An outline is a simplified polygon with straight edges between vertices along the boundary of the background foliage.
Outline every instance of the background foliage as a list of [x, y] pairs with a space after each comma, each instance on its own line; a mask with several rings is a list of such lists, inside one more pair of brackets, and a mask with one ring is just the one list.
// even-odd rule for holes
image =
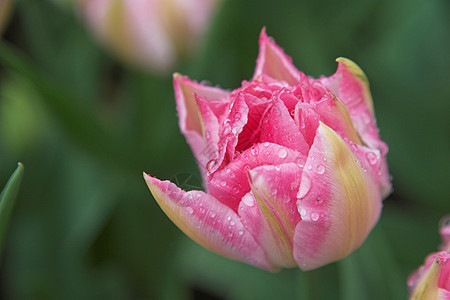
[[14, 13], [0, 46], [1, 79], [0, 125], [0, 187], [4, 186], [18, 161], [22, 161], [26, 169], [1, 258], [0, 297], [11, 299], [87, 299], [92, 298], [217, 299], [401, 299], [407, 296], [406, 278], [440, 242], [437, 230], [439, 219], [450, 211], [450, 195], [448, 186], [450, 163], [449, 108], [450, 80], [450, 3], [444, 0], [290, 1], [224, 1], [204, 44], [194, 57], [180, 65], [177, 71], [231, 89], [252, 76], [256, 58], [258, 34], [263, 26], [292, 57], [295, 65], [309, 75], [334, 74], [337, 56], [345, 56], [357, 62], [369, 77], [382, 138], [390, 145], [389, 160], [395, 191], [385, 202], [382, 218], [363, 247], [343, 261], [307, 273], [293, 269], [274, 274], [222, 258], [203, 249], [184, 236], [159, 209], [142, 179], [142, 171], [185, 185], [201, 186], [193, 157], [178, 128], [170, 76], [158, 76], [123, 65], [100, 46], [82, 24], [69, 1], [17, 1]]

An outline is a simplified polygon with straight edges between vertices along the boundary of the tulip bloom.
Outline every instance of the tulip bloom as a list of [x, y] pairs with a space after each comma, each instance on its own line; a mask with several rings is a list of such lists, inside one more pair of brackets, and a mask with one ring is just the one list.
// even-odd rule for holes
[[430, 254], [425, 260], [425, 263], [414, 273], [408, 278], [408, 284], [411, 293], [410, 298], [412, 300], [417, 300], [421, 299], [426, 300], [450, 300], [450, 222], [448, 222], [450, 218], [447, 218], [447, 222], [444, 222], [441, 228], [441, 235], [443, 240], [443, 244], [441, 247], [440, 252]]
[[348, 59], [338, 58], [338, 70], [333, 76], [316, 79], [307, 76], [295, 68], [290, 59], [262, 30], [259, 42], [260, 48], [255, 72], [251, 81], [244, 81], [241, 87], [231, 92], [197, 83], [179, 74], [174, 74], [174, 86], [180, 127], [196, 158], [206, 191], [184, 191], [168, 181], [161, 181], [144, 173], [145, 179], [154, 197], [162, 209], [175, 224], [192, 239], [204, 247], [223, 256], [248, 263], [271, 271], [298, 266], [303, 270], [310, 270], [344, 258], [361, 245], [379, 219], [383, 198], [389, 193], [391, 186], [385, 158], [387, 147], [379, 138], [367, 78], [358, 66]]
[[92, 0], [79, 0], [81, 13], [86, 22], [98, 38], [124, 60], [137, 66], [147, 68], [163, 73], [169, 71], [180, 56], [184, 55], [197, 45], [207, 28], [212, 15], [221, 0]]

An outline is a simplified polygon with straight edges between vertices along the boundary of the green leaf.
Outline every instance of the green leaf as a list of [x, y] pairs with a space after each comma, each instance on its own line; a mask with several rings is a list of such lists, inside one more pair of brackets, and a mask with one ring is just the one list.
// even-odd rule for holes
[[68, 89], [58, 82], [57, 78], [53, 78], [39, 69], [28, 57], [22, 54], [20, 50], [16, 49], [7, 43], [0, 40], [0, 61], [4, 67], [21, 75], [24, 79], [28, 80], [38, 93], [42, 96], [42, 100], [47, 109], [52, 113], [58, 123], [68, 136], [80, 146], [98, 158], [124, 169], [134, 168], [138, 170], [140, 165], [137, 157], [130, 156], [128, 153], [133, 153], [133, 142], [103, 125], [95, 114], [81, 103]]
[[22, 163], [19, 163], [16, 169], [8, 181], [0, 196], [0, 252], [3, 247], [3, 243], [8, 223], [9, 218], [12, 211], [19, 188], [24, 169]]

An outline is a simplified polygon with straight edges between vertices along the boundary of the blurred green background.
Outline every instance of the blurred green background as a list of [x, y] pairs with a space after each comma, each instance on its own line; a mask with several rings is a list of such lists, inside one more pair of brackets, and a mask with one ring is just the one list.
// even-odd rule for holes
[[357, 62], [369, 77], [381, 136], [390, 146], [389, 161], [395, 191], [385, 202], [381, 220], [362, 248], [343, 261], [309, 272], [292, 269], [273, 274], [217, 256], [201, 248], [182, 234], [161, 211], [148, 190], [142, 177], [143, 170], [161, 179], [170, 179], [185, 187], [201, 185], [194, 159], [178, 127], [170, 75], [158, 76], [126, 66], [100, 46], [83, 24], [69, 1], [18, 1], [0, 46], [0, 189], [4, 186], [19, 161], [23, 162], [25, 171], [0, 263], [0, 299], [364, 299], [403, 299], [407, 297], [406, 277], [439, 245], [438, 224], [440, 218], [450, 212], [450, 191], [449, 187], [450, 153], [450, 2], [446, 0], [288, 1], [257, 0], [251, 1], [225, 0], [196, 55], [178, 65], [177, 71], [198, 80], [205, 80], [229, 89], [238, 87], [241, 81], [251, 78], [255, 64], [259, 32], [264, 25], [269, 35], [292, 57], [295, 65], [306, 73], [315, 76], [333, 74], [337, 66], [335, 58], [343, 55]]

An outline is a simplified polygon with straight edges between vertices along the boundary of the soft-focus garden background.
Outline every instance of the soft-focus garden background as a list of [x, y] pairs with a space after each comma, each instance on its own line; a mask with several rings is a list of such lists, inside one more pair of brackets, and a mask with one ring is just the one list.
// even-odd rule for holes
[[171, 179], [186, 188], [200, 185], [199, 173], [183, 136], [179, 133], [170, 74], [160, 75], [125, 65], [97, 42], [69, 1], [18, 0], [3, 35], [0, 50], [0, 190], [4, 185], [19, 161], [24, 162], [25, 172], [0, 263], [0, 298], [5, 299], [395, 299], [407, 298], [406, 278], [440, 242], [437, 228], [440, 218], [450, 212], [449, 174], [450, 164], [450, 2], [446, 0], [288, 1], [224, 1], [196, 53], [175, 68], [178, 72], [231, 89], [252, 76], [257, 54], [257, 40], [262, 26], [293, 59], [295, 65], [306, 73], [315, 76], [333, 74], [336, 68], [335, 57], [344, 56], [357, 62], [369, 77], [381, 136], [391, 148], [388, 157], [395, 191], [385, 202], [382, 217], [363, 247], [343, 261], [309, 272], [291, 269], [274, 274], [222, 258], [203, 249], [183, 235], [160, 210], [147, 188], [142, 177], [143, 170], [163, 179]]

